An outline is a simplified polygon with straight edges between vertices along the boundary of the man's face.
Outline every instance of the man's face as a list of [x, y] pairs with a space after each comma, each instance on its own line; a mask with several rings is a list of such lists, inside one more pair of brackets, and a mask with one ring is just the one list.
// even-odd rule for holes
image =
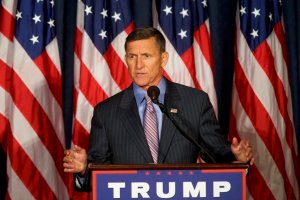
[[129, 73], [133, 81], [140, 87], [146, 91], [150, 86], [154, 85], [158, 85], [162, 77], [162, 68], [166, 65], [168, 58], [168, 52], [161, 52], [159, 46], [155, 41], [154, 37], [150, 37], [152, 38], [134, 41], [127, 43], [126, 57], [125, 57], [128, 68]]

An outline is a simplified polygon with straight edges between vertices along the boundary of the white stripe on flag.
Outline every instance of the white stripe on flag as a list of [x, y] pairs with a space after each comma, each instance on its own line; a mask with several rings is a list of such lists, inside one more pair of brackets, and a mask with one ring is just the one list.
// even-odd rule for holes
[[0, 42], [1, 46], [0, 51], [0, 59], [4, 61], [5, 63], [11, 67], [13, 62], [13, 43], [11, 43], [0, 31]]
[[82, 33], [84, 29], [84, 11], [85, 7], [84, 3], [80, 0], [78, 0], [77, 3], [77, 13], [76, 22], [76, 26]]
[[49, 56], [51, 60], [54, 64], [56, 68], [60, 75], [62, 75], [61, 72], [60, 57], [59, 58], [58, 45], [57, 38], [54, 38], [46, 47], [46, 51], [48, 56]]
[[210, 29], [209, 20], [208, 19], [204, 21], [206, 22], [204, 22], [208, 32], [210, 35]]
[[77, 55], [77, 54], [74, 53], [74, 86], [77, 91], [79, 90], [80, 72], [80, 60]]

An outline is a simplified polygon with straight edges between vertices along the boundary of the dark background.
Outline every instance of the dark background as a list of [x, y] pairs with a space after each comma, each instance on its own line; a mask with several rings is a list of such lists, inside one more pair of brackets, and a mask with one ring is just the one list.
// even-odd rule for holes
[[[213, 48], [214, 63], [216, 70], [216, 87], [218, 100], [219, 116], [219, 120], [224, 134], [228, 133], [228, 127], [232, 84], [234, 61], [234, 48], [235, 20], [237, 0], [208, 0], [210, 29]], [[76, 12], [77, 0], [56, 0], [56, 20], [57, 34], [59, 45], [61, 58], [63, 78], [64, 118], [65, 122], [66, 146], [70, 146], [72, 127], [72, 94], [73, 80], [74, 30], [76, 22]], [[286, 31], [286, 38], [288, 47], [289, 63], [289, 73], [292, 92], [294, 116], [294, 123], [297, 135], [297, 140], [299, 145], [300, 117], [300, 76], [299, 78], [300, 69], [300, 1], [296, 0], [283, 0], [283, 6], [284, 24]], [[152, 26], [152, 0], [132, 0], [132, 5], [136, 27]], [[3, 199], [6, 191], [6, 160], [5, 151], [0, 148], [0, 199]], [[2, 21], [0, 23], [6, 23]]]

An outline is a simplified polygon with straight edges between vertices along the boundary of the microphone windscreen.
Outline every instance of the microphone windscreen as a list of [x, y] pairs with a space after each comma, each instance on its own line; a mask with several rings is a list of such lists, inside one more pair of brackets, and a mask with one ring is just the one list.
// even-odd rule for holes
[[155, 100], [155, 101], [158, 100], [158, 95], [159, 97], [160, 92], [159, 88], [156, 86], [150, 86], [147, 91], [148, 96], [150, 97], [152, 101]]

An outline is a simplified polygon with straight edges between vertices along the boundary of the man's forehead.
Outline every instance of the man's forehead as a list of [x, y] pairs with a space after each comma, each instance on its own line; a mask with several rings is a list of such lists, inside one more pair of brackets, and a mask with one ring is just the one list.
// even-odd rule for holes
[[135, 40], [137, 41], [133, 41], [127, 44], [127, 52], [134, 51], [138, 51], [136, 50], [143, 51], [148, 51], [146, 50], [151, 51], [160, 49], [159, 48], [159, 47], [155, 42], [143, 40]]
[[155, 49], [159, 48], [159, 46], [153, 37], [152, 38], [137, 40], [128, 42], [127, 45], [127, 52], [131, 50], [138, 49], [148, 49], [155, 48]]
[[141, 39], [137, 39], [132, 41], [130, 41], [126, 44], [140, 43], [152, 42], [156, 42], [155, 38], [154, 37], [150, 37], [150, 38]]

